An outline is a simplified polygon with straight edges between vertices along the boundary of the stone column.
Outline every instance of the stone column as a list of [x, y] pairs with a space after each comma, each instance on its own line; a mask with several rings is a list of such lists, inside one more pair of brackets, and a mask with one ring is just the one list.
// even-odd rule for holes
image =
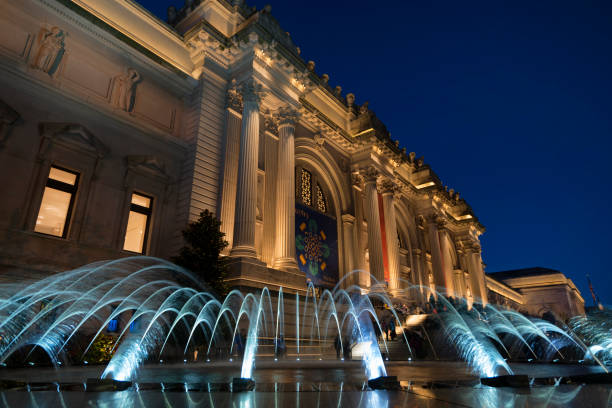
[[488, 302], [487, 294], [486, 281], [483, 268], [482, 266], [481, 249], [479, 244], [475, 244], [474, 247], [473, 259], [474, 259], [477, 283], [479, 287], [480, 296], [483, 306], [486, 306]]
[[279, 137], [276, 194], [276, 232], [274, 268], [288, 271], [298, 271], [295, 249], [295, 155], [294, 143], [295, 125], [299, 115], [293, 108], [281, 108], [275, 115], [278, 125]]
[[447, 238], [447, 231], [445, 230], [439, 231], [439, 235], [441, 254], [442, 267], [444, 275], [444, 279], [447, 296], [452, 297], [456, 296], [454, 284], [454, 276], [453, 265], [449, 262], [446, 261], [446, 256], [450, 251], [449, 241]]
[[480, 302], [481, 300], [480, 285], [478, 275], [478, 269], [476, 265], [474, 250], [472, 246], [466, 246], [466, 258], [468, 262], [468, 266], [470, 278], [470, 286], [474, 302]]
[[425, 299], [425, 291], [423, 287], [425, 283], [423, 275], [422, 257], [422, 253], [421, 249], [417, 248], [412, 248], [412, 275], [414, 280], [411, 284], [418, 285], [418, 289], [414, 292], [417, 294], [417, 302], [424, 303]]
[[238, 174], [239, 150], [240, 142], [241, 120], [241, 114], [243, 105], [242, 96], [237, 90], [235, 79], [227, 92], [226, 123], [226, 141], [224, 159], [224, 168], [220, 211], [221, 231], [225, 234], [225, 238], [230, 244], [222, 253], [229, 254], [233, 240], [234, 225], [236, 198], [236, 190]]
[[255, 247], [255, 227], [256, 221], [257, 187], [258, 151], [259, 143], [259, 105], [262, 94], [260, 85], [256, 84], [253, 80], [249, 80], [241, 86], [244, 106], [243, 112], [239, 159], [234, 230], [233, 245], [230, 255], [235, 257], [256, 258], [257, 254]]
[[[368, 225], [368, 242], [370, 270], [371, 275], [377, 280], [379, 284], [384, 285], [384, 270], [382, 242], [378, 203], [377, 188], [377, 183], [378, 171], [373, 167], [369, 167], [362, 170], [361, 173], [364, 179], [365, 189], [365, 213]], [[370, 286], [375, 286], [372, 282]]]
[[[344, 257], [345, 275], [351, 272], [355, 269], [354, 259], [356, 251], [354, 240], [354, 235], [355, 217], [350, 214], [342, 214], [342, 220], [344, 244]], [[352, 284], [359, 284], [358, 276], [354, 275], [345, 282], [345, 287]]]
[[366, 246], [363, 237], [364, 216], [363, 212], [363, 200], [362, 177], [355, 173], [352, 173], [351, 176], [353, 199], [355, 211], [354, 240], [354, 245], [355, 251], [353, 255], [355, 262], [353, 267], [361, 272], [356, 273], [355, 276], [354, 282], [363, 288], [369, 287], [370, 283], [369, 277], [365, 271], [365, 254]]
[[434, 282], [438, 291], [446, 287], [442, 261], [438, 225], [439, 220], [437, 216], [431, 216], [427, 218], [428, 223], [428, 227], [431, 253]]
[[399, 252], [399, 244], [397, 234], [396, 218], [394, 202], [395, 196], [399, 194], [397, 187], [391, 182], [387, 180], [382, 184], [382, 192], [385, 226], [389, 276], [389, 287], [390, 291], [395, 292], [400, 289], [399, 274], [400, 265]]

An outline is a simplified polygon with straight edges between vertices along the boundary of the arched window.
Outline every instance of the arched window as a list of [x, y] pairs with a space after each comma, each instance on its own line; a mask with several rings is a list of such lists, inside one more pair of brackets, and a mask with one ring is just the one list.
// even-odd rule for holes
[[301, 200], [305, 205], [312, 206], [312, 174], [308, 170], [301, 168], [300, 187], [301, 191], [300, 194]]
[[329, 207], [329, 202], [325, 190], [317, 180], [317, 176], [307, 169], [299, 166], [296, 170], [296, 197], [299, 202], [315, 209], [322, 213], [328, 213]]
[[327, 202], [321, 186], [317, 183], [316, 190], [317, 203], [316, 203], [318, 211], [325, 213], [327, 212]]

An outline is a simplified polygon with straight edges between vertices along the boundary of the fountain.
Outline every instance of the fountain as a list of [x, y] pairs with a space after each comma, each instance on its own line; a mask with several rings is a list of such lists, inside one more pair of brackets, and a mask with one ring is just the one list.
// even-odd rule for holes
[[[241, 358], [240, 375], [232, 379], [232, 391], [252, 390], [256, 386], [253, 377], [256, 364], [293, 360], [296, 368], [310, 361], [329, 361], [335, 357], [328, 351], [338, 339], [341, 351], [359, 350], [365, 378], [370, 389], [400, 389], [397, 377], [388, 375], [381, 349], [388, 358], [391, 352], [402, 354], [403, 361], [415, 361], [416, 357], [406, 336], [405, 317], [393, 308], [392, 298], [378, 284], [369, 291], [339, 282], [335, 288], [318, 291], [309, 283], [305, 295], [284, 293], [284, 288], [265, 288], [256, 294], [233, 290], [222, 300], [202, 287], [191, 273], [167, 261], [148, 257], [134, 257], [106, 262], [98, 262], [18, 287], [0, 284], [0, 365], [13, 365], [32, 360], [42, 352], [55, 367], [87, 363], [85, 358], [95, 347], [96, 341], [107, 332], [116, 330], [108, 355], [112, 357], [97, 380], [89, 378], [87, 389], [112, 390], [126, 389], [138, 379], [139, 368], [156, 362], [231, 361]], [[483, 379], [482, 384], [524, 386], [535, 380], [513, 372], [507, 360], [527, 359], [537, 361], [566, 360], [560, 350], [569, 348], [600, 365], [605, 372], [612, 359], [609, 311], [573, 319], [566, 331], [552, 324], [492, 305], [485, 306], [460, 299], [451, 300], [430, 288], [407, 285], [406, 293], [423, 292], [430, 295], [429, 307], [436, 312], [428, 314], [420, 326], [434, 355], [445, 354], [465, 362], [470, 371]], [[405, 328], [392, 351], [384, 336], [379, 340], [381, 329], [380, 311], [384, 304], [397, 327]], [[187, 383], [171, 387], [190, 388]], [[567, 381], [558, 376], [557, 384]], [[162, 388], [172, 385], [162, 383]]]

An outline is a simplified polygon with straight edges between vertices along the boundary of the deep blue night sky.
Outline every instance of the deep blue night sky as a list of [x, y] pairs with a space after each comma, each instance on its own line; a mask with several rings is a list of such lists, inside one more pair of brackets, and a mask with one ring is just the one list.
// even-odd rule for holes
[[[332, 2], [320, 0], [298, 1], [272, 1], [272, 12], [302, 51], [305, 60], [315, 60], [317, 73], [329, 73], [331, 86], [341, 85], [344, 93], [353, 92], [359, 104], [367, 100], [401, 145], [425, 158], [446, 185], [459, 191], [488, 230], [482, 237], [483, 258], [489, 272], [537, 265], [561, 270], [578, 284], [587, 304], [592, 304], [585, 277], [588, 272], [603, 303], [612, 304], [612, 278], [608, 261], [612, 248], [610, 209], [612, 197], [612, 162], [609, 157], [612, 144], [612, 1], [458, 1], [450, 0], [367, 2], [362, 0]], [[164, 18], [167, 5], [183, 5], [181, 0], [138, 0], [155, 14]], [[251, 0], [247, 3], [262, 8], [267, 1]]]

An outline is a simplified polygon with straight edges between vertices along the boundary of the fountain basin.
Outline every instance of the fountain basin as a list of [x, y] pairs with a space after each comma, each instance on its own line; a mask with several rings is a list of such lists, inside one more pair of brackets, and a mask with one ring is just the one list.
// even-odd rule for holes
[[86, 392], [119, 391], [125, 390], [132, 385], [132, 381], [121, 381], [107, 378], [103, 379], [97, 378], [88, 378], [86, 382]]
[[575, 375], [564, 378], [566, 381], [563, 383], [570, 384], [612, 384], [612, 373], [593, 373], [589, 374]]
[[396, 376], [383, 376], [368, 380], [368, 385], [371, 389], [376, 390], [401, 390], [400, 384]]
[[493, 387], [510, 387], [515, 388], [530, 387], [528, 375], [502, 375], [504, 376], [488, 377], [480, 378], [481, 384]]
[[255, 382], [254, 380], [250, 378], [246, 378], [234, 377], [232, 381], [232, 391], [235, 392], [251, 391], [254, 390], [255, 386]]

